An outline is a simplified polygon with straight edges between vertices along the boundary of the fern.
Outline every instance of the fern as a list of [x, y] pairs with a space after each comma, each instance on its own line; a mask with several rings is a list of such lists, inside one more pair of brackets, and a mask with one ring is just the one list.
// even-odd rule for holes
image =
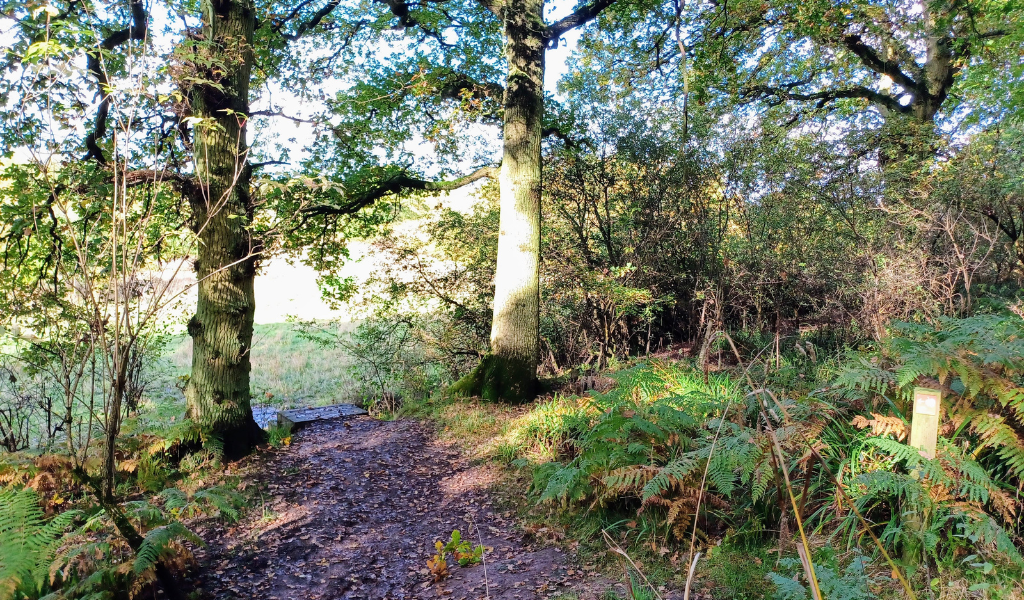
[[50, 564], [66, 530], [77, 516], [77, 511], [67, 511], [48, 521], [39, 505], [38, 495], [32, 490], [27, 489], [20, 491], [0, 491], [0, 598], [13, 597], [19, 590], [30, 591], [33, 597], [47, 586]]
[[548, 469], [537, 471], [544, 483], [540, 501], [560, 500], [566, 503], [579, 501], [585, 497], [585, 492], [581, 488], [583, 474], [580, 469], [572, 465], [561, 468], [553, 462]]
[[672, 486], [687, 479], [701, 467], [703, 463], [694, 459], [693, 455], [686, 455], [670, 462], [658, 470], [646, 483], [642, 489], [642, 500], [647, 501], [653, 497], [660, 496], [671, 490]]
[[[990, 514], [997, 514], [1007, 523], [1015, 523], [1014, 500], [997, 483], [983, 466], [960, 452], [957, 447], [941, 439], [936, 459], [926, 459], [915, 449], [891, 439], [880, 437], [867, 439], [866, 446], [880, 451], [886, 462], [874, 470], [857, 476], [849, 484], [851, 494], [857, 499], [861, 510], [890, 508], [891, 515], [879, 537], [889, 546], [896, 547], [914, 540], [930, 555], [938, 559], [956, 556], [958, 540], [969, 539], [972, 552], [978, 543], [988, 544], [997, 553], [1020, 567], [1024, 566], [1010, 536], [996, 522]], [[915, 526], [908, 526], [912, 514]], [[847, 520], [853, 526], [852, 516]]]
[[132, 569], [137, 576], [155, 567], [159, 561], [175, 551], [172, 543], [186, 540], [198, 545], [203, 545], [203, 540], [179, 522], [175, 521], [154, 529], [148, 532], [136, 554]]
[[983, 545], [987, 545], [994, 549], [999, 555], [1009, 558], [1018, 569], [1024, 569], [1024, 559], [1007, 532], [992, 519], [985, 515], [975, 519], [968, 519], [956, 524], [959, 530], [958, 535], [964, 537], [977, 549]]
[[232, 522], [237, 521], [239, 515], [237, 507], [242, 504], [243, 497], [239, 494], [222, 486], [216, 486], [194, 492], [190, 495], [183, 491], [176, 488], [168, 488], [162, 491], [158, 496], [163, 502], [165, 509], [169, 511], [174, 518], [189, 518], [202, 514], [218, 514]]
[[[816, 565], [815, 571], [823, 597], [829, 600], [867, 600], [877, 598], [870, 590], [870, 586], [873, 581], [868, 574], [866, 568], [868, 561], [863, 557], [858, 555], [842, 573], [826, 565]], [[786, 558], [779, 561], [779, 566], [793, 574], [786, 576], [773, 572], [769, 573], [768, 577], [776, 587], [775, 600], [804, 600], [810, 598], [809, 591], [796, 579], [803, 572], [799, 559]]]
[[158, 507], [145, 500], [139, 500], [125, 502], [123, 506], [125, 513], [132, 518], [138, 521], [145, 527], [155, 524], [162, 524], [166, 519], [164, 512]]
[[166, 488], [157, 496], [164, 501], [164, 507], [173, 513], [180, 513], [189, 505], [190, 501], [188, 495], [183, 491], [177, 488]]
[[[676, 535], [683, 535], [697, 510], [701, 497], [706, 506], [726, 508], [726, 498], [744, 498], [736, 491], [749, 485], [755, 488], [754, 502], [764, 497], [773, 480], [766, 434], [719, 417], [727, 405], [742, 407], [745, 400], [737, 385], [720, 376], [706, 384], [701, 374], [693, 374], [657, 362], [616, 373], [619, 385], [605, 394], [595, 395], [590, 407], [592, 416], [583, 427], [575, 415], [577, 435], [571, 445], [579, 452], [567, 463], [551, 462], [535, 468], [533, 488], [541, 500], [570, 506], [588, 502], [591, 508], [613, 505], [655, 512]], [[805, 423], [799, 427], [779, 428], [779, 435], [795, 446], [797, 435], [821, 430]], [[791, 400], [783, 399], [789, 411], [797, 408]]]
[[[952, 481], [942, 481], [941, 465], [922, 461], [897, 445], [874, 438], [870, 443], [891, 455], [893, 461], [905, 463], [908, 468], [923, 469], [934, 484], [948, 486], [947, 492], [955, 501], [983, 505], [1006, 521], [1020, 513], [1021, 501], [1012, 499], [1001, 489], [1019, 487], [1024, 481], [1024, 322], [1014, 315], [975, 315], [966, 319], [940, 318], [936, 325], [901, 323], [893, 324], [890, 337], [873, 350], [854, 355], [835, 383], [846, 396], [856, 392], [867, 400], [876, 396], [909, 400], [913, 386], [921, 382], [938, 381], [944, 391], [942, 411], [945, 425], [940, 443], [949, 446], [943, 458], [960, 466], [945, 465]], [[881, 427], [896, 418], [873, 414], [873, 419], [854, 420], [857, 427], [871, 425], [874, 434], [905, 433], [898, 427]], [[961, 461], [950, 444], [954, 439], [961, 448], [971, 448], [971, 459], [986, 465], [984, 470], [978, 462]]]

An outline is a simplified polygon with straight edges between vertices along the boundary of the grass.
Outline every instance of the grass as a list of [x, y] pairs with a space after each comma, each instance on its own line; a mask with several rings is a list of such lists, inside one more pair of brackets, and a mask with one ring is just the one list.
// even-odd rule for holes
[[453, 398], [438, 394], [430, 398], [409, 401], [397, 412], [396, 417], [409, 417], [428, 420], [434, 423], [441, 438], [458, 444], [475, 459], [507, 465], [519, 459], [535, 464], [552, 460], [556, 455], [562, 442], [570, 436], [565, 415], [584, 415], [588, 399], [557, 394], [526, 405], [516, 406], [486, 402], [476, 399]]
[[737, 600], [761, 600], [772, 597], [767, 593], [773, 588], [767, 578], [775, 559], [769, 555], [769, 548], [745, 547], [724, 544], [709, 549], [706, 559], [700, 561], [696, 580], [705, 583], [705, 587], [701, 589], [717, 598], [731, 598]]
[[[253, 334], [251, 384], [255, 404], [268, 405], [284, 408], [324, 405], [356, 401], [351, 363], [341, 348], [323, 348], [300, 336], [297, 327], [291, 323], [255, 325]], [[170, 337], [163, 359], [154, 367], [152, 384], [149, 395], [154, 418], [165, 419], [180, 413], [183, 400], [180, 389], [181, 377], [190, 373], [192, 358], [192, 342], [186, 334]]]

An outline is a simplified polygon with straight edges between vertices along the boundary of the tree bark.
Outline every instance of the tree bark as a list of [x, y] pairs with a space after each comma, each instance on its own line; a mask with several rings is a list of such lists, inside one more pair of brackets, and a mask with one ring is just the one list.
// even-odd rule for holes
[[187, 325], [193, 341], [192, 373], [186, 388], [187, 413], [206, 433], [223, 444], [224, 454], [229, 460], [247, 455], [261, 438], [261, 431], [253, 419], [250, 401], [250, 351], [253, 331], [256, 248], [248, 226], [253, 221], [246, 130], [255, 13], [251, 0], [201, 0], [203, 45], [196, 44], [197, 52], [213, 52], [213, 61], [227, 72], [207, 74], [208, 81], [193, 86], [189, 92], [194, 114], [203, 119], [194, 127], [196, 174], [205, 191], [194, 199], [195, 226], [200, 242], [195, 268], [199, 280], [197, 310]]
[[952, 49], [954, 41], [948, 32], [938, 23], [927, 3], [922, 4], [922, 19], [926, 30], [925, 57], [924, 65], [916, 68], [916, 77], [902, 83], [912, 95], [909, 111], [905, 114], [889, 110], [876, 104], [885, 121], [880, 158], [883, 167], [902, 164], [915, 171], [924, 161], [934, 157], [937, 152], [935, 118], [946, 100], [960, 70], [954, 58]]
[[116, 445], [121, 423], [121, 412], [127, 375], [124, 361], [126, 352], [131, 348], [117, 347], [114, 352], [113, 359], [115, 370], [109, 409], [107, 411], [105, 423], [105, 434], [103, 474], [100, 492], [106, 502], [113, 503], [116, 480]]
[[508, 0], [503, 9], [506, 43], [505, 53], [509, 69], [504, 100], [503, 158], [499, 177], [500, 197], [499, 239], [495, 277], [495, 295], [489, 353], [476, 369], [452, 387], [455, 394], [478, 395], [488, 400], [517, 402], [528, 400], [535, 394], [539, 353], [539, 267], [540, 245], [541, 157], [544, 64], [547, 29], [542, 16], [543, 0]]

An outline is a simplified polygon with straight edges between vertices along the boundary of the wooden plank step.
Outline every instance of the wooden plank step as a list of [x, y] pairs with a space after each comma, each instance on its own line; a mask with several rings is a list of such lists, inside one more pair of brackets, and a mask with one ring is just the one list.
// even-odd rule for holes
[[327, 406], [280, 411], [277, 416], [279, 425], [293, 430], [311, 422], [328, 419], [362, 415], [368, 414], [365, 410], [351, 404], [340, 404]]

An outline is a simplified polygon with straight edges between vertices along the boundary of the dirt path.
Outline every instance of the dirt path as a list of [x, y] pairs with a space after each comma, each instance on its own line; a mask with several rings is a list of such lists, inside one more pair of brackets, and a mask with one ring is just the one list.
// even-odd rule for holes
[[[263, 490], [264, 507], [255, 506], [249, 519], [231, 528], [200, 531], [210, 546], [197, 552], [198, 582], [207, 598], [285, 599], [490, 599], [501, 600], [548, 598], [572, 590], [583, 599], [595, 598], [600, 582], [586, 570], [571, 564], [558, 548], [529, 544], [514, 520], [495, 507], [488, 491], [496, 477], [487, 467], [470, 466], [455, 449], [438, 443], [425, 426], [414, 421], [385, 422], [363, 417], [315, 423], [297, 434], [291, 446], [257, 459], [252, 472]], [[436, 584], [425, 567], [436, 540], [446, 540], [454, 528], [488, 547], [485, 567], [451, 568], [451, 577]]]

